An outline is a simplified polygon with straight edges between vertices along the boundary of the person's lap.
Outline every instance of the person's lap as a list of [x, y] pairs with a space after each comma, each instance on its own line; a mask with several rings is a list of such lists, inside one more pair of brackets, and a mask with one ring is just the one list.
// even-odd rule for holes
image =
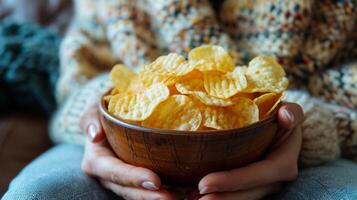
[[[50, 150], [34, 161], [21, 172], [12, 182], [7, 192], [3, 198], [4, 200], [25, 199], [35, 199], [37, 200], [48, 199], [122, 199], [101, 187], [99, 183], [92, 178], [88, 177], [82, 172], [80, 167], [83, 151], [82, 147], [73, 145], [60, 145]], [[280, 193], [274, 196], [273, 199], [305, 200], [350, 199], [357, 199], [357, 164], [351, 162], [346, 160], [339, 160], [326, 165], [301, 171], [298, 179], [293, 183], [288, 186]]]
[[83, 154], [83, 147], [75, 145], [58, 145], [45, 153], [34, 161], [20, 172], [20, 173], [11, 183], [8, 190], [3, 197], [4, 200], [14, 200], [21, 199], [32, 200], [71, 199], [94, 199], [92, 200], [121, 199], [115, 197], [115, 195], [101, 187], [99, 183], [94, 179], [87, 176], [81, 171], [81, 161]]

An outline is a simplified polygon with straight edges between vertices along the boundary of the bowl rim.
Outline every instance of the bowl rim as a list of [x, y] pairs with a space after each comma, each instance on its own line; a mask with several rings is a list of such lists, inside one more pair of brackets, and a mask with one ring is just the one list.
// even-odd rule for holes
[[188, 135], [192, 136], [213, 135], [222, 135], [236, 133], [245, 132], [251, 129], [257, 128], [277, 119], [277, 111], [282, 106], [282, 102], [279, 103], [269, 116], [264, 119], [247, 126], [240, 128], [229, 129], [219, 130], [209, 130], [189, 131], [173, 130], [153, 128], [145, 127], [127, 122], [121, 120], [110, 114], [106, 107], [104, 97], [112, 90], [110, 90], [103, 95], [99, 103], [99, 108], [100, 114], [108, 120], [120, 126], [137, 131], [159, 134], [168, 135], [183, 135], [187, 136]]

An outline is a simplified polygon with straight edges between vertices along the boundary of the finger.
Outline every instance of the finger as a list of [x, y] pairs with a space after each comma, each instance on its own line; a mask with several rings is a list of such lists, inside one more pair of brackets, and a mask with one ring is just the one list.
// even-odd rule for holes
[[301, 129], [299, 126], [282, 145], [262, 161], [256, 162], [241, 168], [228, 171], [211, 173], [204, 177], [199, 183], [199, 189], [201, 194], [205, 194], [215, 192], [223, 192], [249, 189], [277, 182], [294, 180], [298, 174], [297, 163], [301, 142]]
[[278, 132], [275, 138], [275, 141], [271, 147], [269, 147], [268, 152], [270, 152], [275, 149], [279, 147], [293, 132], [295, 130], [285, 130], [283, 129], [279, 132]]
[[304, 114], [302, 109], [298, 104], [292, 103], [287, 103], [280, 107], [280, 108], [278, 112], [279, 126], [284, 129], [292, 129], [303, 122], [304, 118]]
[[122, 197], [127, 200], [139, 200], [137, 199], [146, 200], [173, 200], [174, 198], [170, 193], [164, 190], [152, 191], [147, 190], [133, 187], [129, 187], [118, 185], [109, 181], [101, 180], [101, 184], [106, 188], [110, 190], [119, 196]]
[[80, 123], [82, 130], [84, 130], [88, 135], [92, 142], [97, 142], [102, 141], [105, 137], [105, 135], [100, 121], [99, 114], [98, 110], [96, 106], [92, 106], [87, 112], [85, 112], [81, 119]]
[[[160, 188], [161, 184], [160, 178], [155, 173], [148, 169], [134, 166], [125, 163], [113, 156], [103, 155], [101, 153], [102, 150], [94, 150], [94, 148], [102, 148], [101, 144], [92, 143], [89, 141], [87, 141], [86, 146], [86, 150], [85, 154], [87, 161], [84, 171], [89, 175], [98, 177], [105, 180], [113, 182], [120, 185], [136, 187], [140, 187], [151, 190], [157, 190]], [[91, 152], [97, 152], [97, 153], [90, 155]]]
[[258, 187], [253, 189], [241, 191], [223, 193], [219, 193], [209, 194], [202, 197], [198, 200], [238, 200], [236, 199], [243, 200], [257, 200], [261, 199], [266, 196], [277, 192], [281, 190], [281, 184], [270, 184], [272, 185]]

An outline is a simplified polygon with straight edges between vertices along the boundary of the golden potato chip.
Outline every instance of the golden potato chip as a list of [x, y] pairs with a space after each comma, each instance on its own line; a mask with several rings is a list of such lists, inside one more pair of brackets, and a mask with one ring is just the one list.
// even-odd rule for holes
[[193, 70], [193, 71], [185, 75], [180, 77], [179, 81], [182, 82], [188, 82], [192, 80], [197, 79], [203, 80], [203, 74], [202, 72], [197, 70]]
[[247, 126], [256, 122], [259, 121], [259, 109], [255, 102], [253, 100], [246, 98], [238, 98], [240, 99], [236, 99], [236, 101], [234, 105], [228, 108], [231, 110], [238, 116], [238, 122], [236, 122], [240, 125], [237, 127], [242, 127]]
[[224, 72], [229, 72], [234, 70], [234, 63], [231, 57], [222, 47], [218, 46], [207, 45], [203, 45], [203, 46], [198, 47], [190, 51], [188, 55], [189, 61], [199, 61], [203, 60], [204, 62], [196, 67], [198, 70], [203, 71], [212, 71], [212, 70]]
[[156, 72], [154, 73], [146, 73], [142, 72], [140, 73], [139, 73], [138, 77], [132, 81], [129, 87], [129, 91], [139, 91], [146, 88], [151, 86], [152, 84], [161, 83], [167, 86], [170, 86], [175, 84], [180, 78], [181, 77], [169, 75], [164, 75]]
[[179, 81], [179, 82], [175, 84], [177, 90], [182, 94], [190, 95], [197, 99], [206, 105], [215, 106], [223, 106], [221, 107], [233, 105], [233, 101], [229, 99], [222, 99], [208, 95], [205, 90], [203, 84], [203, 80], [199, 79], [193, 79], [189, 81]]
[[[161, 83], [157, 83], [152, 85], [146, 89], [137, 93], [133, 94], [119, 94], [111, 98], [109, 105], [109, 109], [115, 116], [125, 120], [140, 121], [144, 120], [150, 116], [153, 111], [162, 101], [166, 100], [169, 96], [169, 89], [165, 85]], [[116, 105], [111, 107], [111, 104]]]
[[110, 113], [114, 113], [115, 112], [115, 108], [117, 104], [118, 100], [120, 96], [119, 94], [115, 95], [112, 95], [109, 100], [108, 106], [108, 110]]
[[111, 89], [110, 95], [114, 95], [119, 94], [120, 90], [120, 88], [119, 87], [115, 87], [112, 91]]
[[177, 89], [175, 85], [172, 85], [168, 87], [170, 92], [170, 96], [173, 95], [181, 94], [180, 93]]
[[110, 79], [118, 90], [121, 91], [125, 91], [128, 87], [131, 81], [132, 80], [138, 75], [125, 66], [121, 64], [118, 64], [114, 66], [110, 73]]
[[252, 60], [248, 66], [240, 66], [235, 68], [231, 56], [222, 47], [205, 45], [194, 49], [188, 54], [189, 62], [181, 55], [173, 53], [157, 58], [153, 63], [146, 65], [136, 74], [122, 65], [115, 66], [109, 76], [116, 87], [103, 99], [107, 104], [109, 112], [118, 118], [127, 122], [154, 128], [190, 131], [203, 130], [218, 130], [238, 128], [250, 125], [267, 116], [274, 110], [281, 100], [283, 91], [287, 88], [288, 82], [284, 70], [273, 57], [265, 56], [259, 56]]
[[286, 75], [284, 69], [280, 65], [273, 57], [267, 56], [259, 56], [250, 61], [249, 66], [247, 70], [246, 75], [248, 83], [248, 87], [244, 91], [251, 92], [272, 92], [279, 93], [287, 89], [288, 85], [288, 80], [285, 75]]
[[239, 121], [237, 115], [232, 111], [231, 110], [220, 107], [208, 106], [204, 105], [200, 107], [201, 109], [203, 120], [203, 125], [208, 128], [211, 128], [219, 130], [227, 129], [231, 129], [239, 127]]
[[208, 94], [212, 96], [224, 99], [228, 98], [233, 96], [247, 87], [247, 82], [245, 77], [244, 74], [241, 74], [236, 76], [232, 76], [229, 74], [223, 74], [219, 72], [212, 71], [210, 72], [204, 72], [204, 87]]
[[195, 62], [187, 62], [185, 58], [179, 54], [171, 53], [165, 56], [162, 56], [155, 60], [152, 64], [148, 65], [145, 66], [143, 70], [146, 73], [150, 72], [152, 73], [156, 73], [166, 75], [182, 76], [194, 70], [195, 68], [199, 63]]
[[238, 93], [232, 97], [230, 99], [234, 102], [235, 102], [238, 100], [239, 102], [240, 98], [247, 98], [253, 100], [257, 97], [258, 97], [260, 93], [243, 93], [245, 92], [241, 93], [242, 92]]
[[238, 79], [242, 78], [241, 77], [241, 76], [245, 76], [247, 72], [248, 68], [245, 66], [238, 66], [231, 72], [226, 73], [231, 77]]
[[119, 94], [119, 89], [120, 88], [116, 87], [109, 92], [111, 93], [105, 96], [103, 97], [105, 98], [103, 98], [106, 104], [109, 105], [110, 100], [114, 95]]
[[142, 125], [148, 127], [153, 127], [163, 129], [169, 129], [189, 131], [196, 131], [200, 126], [202, 120], [202, 116], [200, 110], [196, 108], [194, 102], [188, 97], [184, 95], [173, 95], [166, 100], [159, 104], [152, 115], [147, 119], [142, 122]]
[[266, 116], [270, 114], [276, 107], [280, 102], [283, 96], [283, 93], [266, 93], [254, 99], [254, 101], [257, 105], [259, 109], [259, 118], [262, 119]]

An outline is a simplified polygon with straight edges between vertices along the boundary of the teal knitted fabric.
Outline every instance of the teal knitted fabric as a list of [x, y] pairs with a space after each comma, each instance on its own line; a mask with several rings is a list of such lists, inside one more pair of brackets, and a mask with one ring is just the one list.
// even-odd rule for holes
[[8, 18], [0, 22], [0, 107], [0, 111], [28, 111], [46, 114], [50, 113], [55, 109], [54, 90], [59, 74], [58, 70], [59, 62], [58, 54], [60, 41], [60, 35], [32, 24], [19, 24]]

